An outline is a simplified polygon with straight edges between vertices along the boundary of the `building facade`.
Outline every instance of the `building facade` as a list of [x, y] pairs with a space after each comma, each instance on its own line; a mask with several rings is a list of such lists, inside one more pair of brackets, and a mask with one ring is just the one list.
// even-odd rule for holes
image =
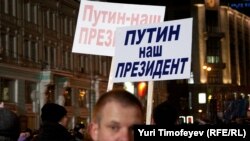
[[[75, 1], [61, 0], [48, 1], [28, 0], [1, 0], [1, 15], [0, 26], [1, 36], [0, 40], [1, 44], [0, 49], [0, 100], [5, 102], [5, 105], [16, 111], [21, 115], [25, 117], [27, 122], [26, 126], [34, 129], [39, 127], [39, 121], [40, 109], [45, 102], [55, 102], [66, 107], [69, 113], [69, 117], [73, 123], [81, 121], [86, 121], [91, 109], [90, 108], [95, 98], [95, 89], [100, 89], [97, 86], [101, 79], [95, 75], [100, 74], [106, 77], [108, 73], [110, 58], [76, 54], [72, 54], [71, 51], [76, 23], [79, 6], [79, 2]], [[101, 60], [104, 63], [100, 64]]]
[[[223, 117], [223, 112], [226, 108], [224, 104], [229, 96], [232, 95], [235, 100], [237, 96], [241, 96], [249, 101], [250, 87], [250, 77], [249, 73], [250, 69], [249, 57], [250, 53], [250, 17], [231, 8], [226, 5], [220, 4], [218, 0], [214, 0], [213, 4], [205, 3], [198, 3], [194, 4], [192, 16], [194, 17], [192, 63], [192, 74], [193, 76], [192, 81], [189, 85], [192, 104], [189, 106], [193, 114], [197, 116], [205, 112], [211, 120], [215, 118], [215, 116]], [[199, 103], [198, 96], [205, 94], [205, 103]], [[212, 100], [216, 101], [213, 104]]]

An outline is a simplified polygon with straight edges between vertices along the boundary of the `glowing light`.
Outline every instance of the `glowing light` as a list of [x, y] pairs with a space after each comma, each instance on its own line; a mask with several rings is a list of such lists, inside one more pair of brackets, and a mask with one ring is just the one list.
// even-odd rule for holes
[[202, 68], [205, 70], [210, 71], [213, 69], [209, 66], [204, 65]]
[[207, 71], [211, 71], [213, 69], [211, 67], [207, 67]]
[[84, 90], [79, 90], [80, 93], [79, 94], [80, 97], [84, 97], [86, 93]]
[[209, 95], [208, 98], [208, 100], [211, 100], [212, 99], [212, 95]]
[[145, 95], [146, 91], [146, 85], [147, 87], [146, 82], [140, 82], [138, 85], [138, 94], [141, 98], [142, 97]]
[[205, 104], [206, 102], [206, 93], [199, 93], [198, 96], [198, 103], [201, 104]]

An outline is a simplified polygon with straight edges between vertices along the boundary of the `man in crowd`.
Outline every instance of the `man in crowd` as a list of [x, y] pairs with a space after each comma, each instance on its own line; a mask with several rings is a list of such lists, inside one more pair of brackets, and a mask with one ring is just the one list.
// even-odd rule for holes
[[20, 131], [20, 126], [19, 119], [17, 115], [17, 114], [10, 110], [4, 107], [4, 103], [2, 102], [0, 102], [0, 141], [17, 141]]
[[153, 111], [153, 118], [152, 116], [153, 120], [153, 124], [157, 125], [166, 126], [166, 127], [168, 126], [172, 126], [177, 125], [178, 117], [178, 113], [176, 108], [167, 101], [163, 101], [165, 102], [161, 103], [154, 108]]
[[93, 119], [91, 124], [90, 125], [89, 130], [91, 138], [95, 141], [132, 141], [134, 137], [133, 136], [133, 125], [138, 124], [143, 124], [143, 120], [144, 116], [143, 108], [139, 100], [132, 94], [126, 91], [121, 89], [117, 90], [112, 90], [108, 92], [103, 94], [98, 100], [94, 108]]
[[67, 117], [67, 112], [65, 108], [64, 107], [54, 103], [48, 103], [44, 105], [41, 110], [42, 113], [41, 114], [42, 124], [39, 130], [39, 134], [36, 136], [35, 141], [71, 141], [73, 138], [70, 134], [67, 129], [68, 118]]

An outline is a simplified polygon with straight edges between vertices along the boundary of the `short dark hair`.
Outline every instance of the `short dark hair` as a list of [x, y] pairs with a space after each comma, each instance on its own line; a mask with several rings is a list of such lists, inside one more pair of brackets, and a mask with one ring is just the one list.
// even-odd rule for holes
[[162, 126], [169, 125], [175, 125], [177, 121], [178, 117], [178, 113], [176, 108], [172, 105], [166, 101], [156, 106], [153, 111], [153, 119], [156, 125], [164, 125]]
[[41, 112], [42, 112], [41, 114], [41, 118], [43, 122], [58, 122], [67, 114], [67, 110], [62, 106], [58, 104], [54, 103], [47, 103], [42, 107]]
[[143, 107], [141, 103], [137, 97], [131, 93], [123, 89], [113, 89], [101, 95], [96, 104], [95, 103], [93, 118], [95, 120], [100, 120], [100, 112], [104, 106], [105, 105], [110, 102], [113, 101], [117, 102], [124, 106], [132, 106], [136, 107], [140, 110], [142, 115], [143, 115]]

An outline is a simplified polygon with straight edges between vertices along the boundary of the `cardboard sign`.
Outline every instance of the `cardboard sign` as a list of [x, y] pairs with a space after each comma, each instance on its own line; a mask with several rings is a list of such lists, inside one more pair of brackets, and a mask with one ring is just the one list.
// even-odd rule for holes
[[136, 5], [128, 4], [113, 3], [92, 1], [81, 1], [74, 40], [73, 45], [72, 52], [77, 53], [98, 55], [109, 56], [113, 56], [115, 49], [114, 39], [115, 35], [114, 34], [117, 27], [133, 25], [142, 25], [162, 22], [164, 19], [165, 11], [165, 7], [163, 6]]
[[183, 19], [141, 26], [137, 26], [121, 27], [116, 30], [116, 45], [115, 56], [113, 57], [114, 69], [112, 76], [114, 82], [124, 82], [131, 81], [129, 82], [164, 80], [181, 79], [190, 78], [191, 60], [192, 31], [192, 26], [193, 18], [186, 18], [188, 19]]

